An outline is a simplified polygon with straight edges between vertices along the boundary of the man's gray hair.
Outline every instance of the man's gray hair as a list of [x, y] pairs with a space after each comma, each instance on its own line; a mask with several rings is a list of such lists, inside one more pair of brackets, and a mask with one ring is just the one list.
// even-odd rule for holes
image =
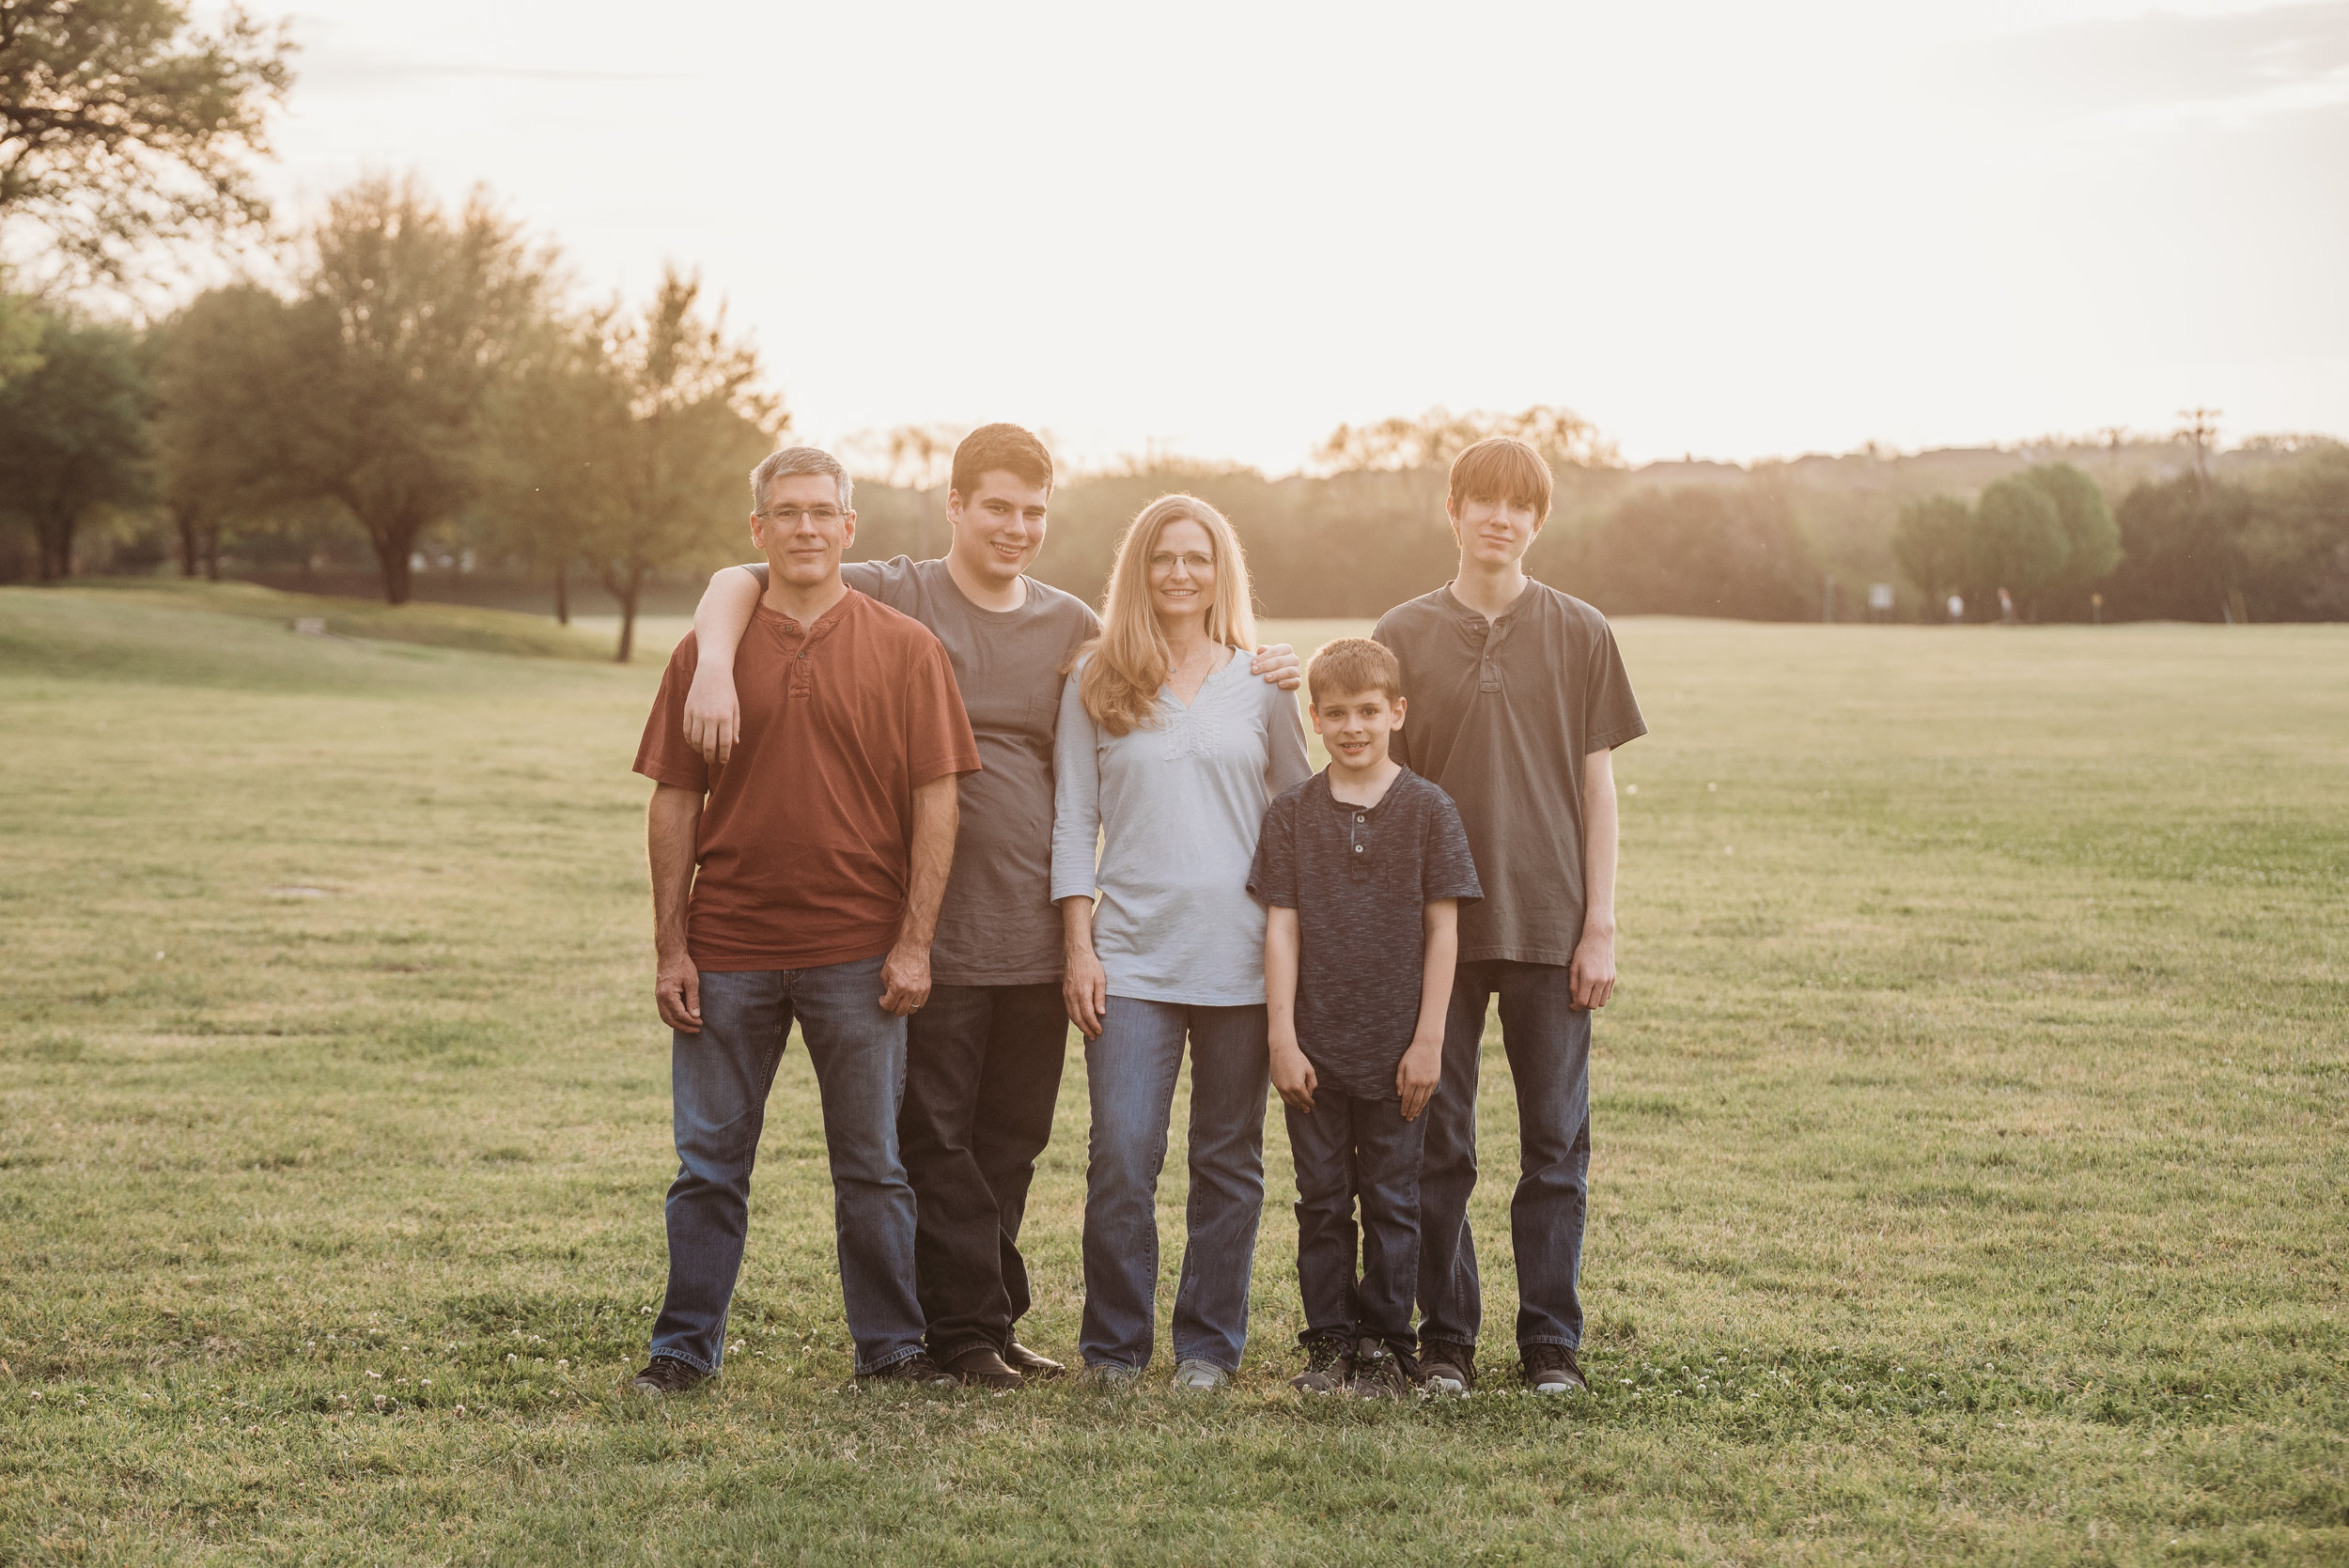
[[840, 505], [844, 511], [851, 508], [852, 481], [846, 468], [828, 452], [810, 446], [797, 446], [777, 450], [761, 460], [750, 474], [754, 512], [763, 513], [767, 505], [769, 484], [776, 478], [802, 474], [826, 474], [836, 479]]

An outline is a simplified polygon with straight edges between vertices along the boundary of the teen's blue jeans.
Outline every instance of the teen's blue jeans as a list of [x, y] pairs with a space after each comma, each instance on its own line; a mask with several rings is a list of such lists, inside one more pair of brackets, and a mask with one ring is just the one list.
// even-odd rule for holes
[[1155, 1192], [1166, 1154], [1171, 1110], [1188, 1035], [1191, 1063], [1187, 1239], [1171, 1326], [1174, 1355], [1237, 1371], [1246, 1338], [1252, 1256], [1263, 1203], [1263, 1132], [1268, 1085], [1268, 1014], [1266, 1006], [1194, 1006], [1112, 997], [1107, 999], [1102, 1032], [1086, 1047], [1091, 1124], [1082, 1251], [1086, 1296], [1079, 1343], [1083, 1362], [1143, 1369], [1152, 1358], [1159, 1260]]
[[1481, 1284], [1467, 1205], [1477, 1180], [1475, 1102], [1482, 1039], [1488, 1004], [1497, 994], [1503, 1046], [1515, 1082], [1520, 1131], [1521, 1172], [1511, 1203], [1511, 1231], [1519, 1285], [1517, 1343], [1578, 1346], [1585, 1325], [1577, 1284], [1586, 1219], [1590, 1148], [1589, 1083], [1590, 1012], [1573, 1007], [1567, 967], [1489, 960], [1459, 964], [1448, 1010], [1441, 1081], [1425, 1112], [1427, 1128], [1421, 1179], [1420, 1335], [1423, 1344], [1434, 1339], [1473, 1346], [1482, 1324]]
[[723, 1360], [726, 1317], [744, 1250], [750, 1181], [770, 1087], [796, 1017], [817, 1078], [834, 1200], [837, 1255], [857, 1374], [879, 1372], [923, 1348], [924, 1320], [915, 1291], [916, 1202], [900, 1160], [896, 1127], [906, 1072], [906, 1022], [881, 1009], [881, 956], [822, 967], [783, 971], [702, 971], [699, 977], [703, 1029], [698, 1034], [674, 1033], [672, 1068], [675, 1141], [682, 1165], [665, 1201], [670, 1269], [665, 1301], [653, 1331], [651, 1351], [713, 1372]]

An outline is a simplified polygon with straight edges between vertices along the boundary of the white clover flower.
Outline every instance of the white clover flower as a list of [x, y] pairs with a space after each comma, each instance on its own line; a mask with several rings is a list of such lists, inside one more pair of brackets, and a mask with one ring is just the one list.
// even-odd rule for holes
[[509, 1353], [504, 1358], [506, 1364], [518, 1364], [520, 1358], [517, 1353]]

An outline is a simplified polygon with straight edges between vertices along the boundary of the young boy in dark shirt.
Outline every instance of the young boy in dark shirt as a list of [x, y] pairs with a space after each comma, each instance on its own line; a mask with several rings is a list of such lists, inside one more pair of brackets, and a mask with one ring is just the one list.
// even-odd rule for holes
[[[1405, 722], [1400, 666], [1392, 651], [1367, 639], [1340, 639], [1320, 649], [1307, 670], [1313, 724], [1330, 751], [1329, 768], [1274, 799], [1268, 808], [1248, 887], [1268, 908], [1266, 965], [1272, 1081], [1283, 1099], [1299, 1192], [1299, 1268], [1308, 1366], [1292, 1383], [1302, 1391], [1353, 1391], [1365, 1397], [1397, 1398], [1408, 1390], [1419, 1264], [1419, 1177], [1425, 1124], [1420, 1117], [1440, 1079], [1445, 1020], [1453, 984], [1459, 901], [1482, 894], [1460, 815], [1443, 791], [1391, 759], [1388, 737]], [[1361, 1253], [1357, 1270], [1355, 1206], [1360, 1196]]]

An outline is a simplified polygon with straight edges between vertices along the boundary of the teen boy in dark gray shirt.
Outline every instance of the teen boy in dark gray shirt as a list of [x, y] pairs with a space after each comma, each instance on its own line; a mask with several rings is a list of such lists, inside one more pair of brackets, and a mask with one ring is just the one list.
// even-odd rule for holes
[[[1266, 966], [1273, 1081], [1283, 1098], [1299, 1192], [1299, 1271], [1308, 1366], [1292, 1383], [1302, 1391], [1352, 1390], [1366, 1397], [1399, 1397], [1408, 1389], [1404, 1363], [1416, 1347], [1410, 1323], [1419, 1270], [1419, 1177], [1426, 1105], [1439, 1079], [1460, 901], [1482, 896], [1459, 814], [1440, 789], [1390, 759], [1389, 737], [1404, 721], [1399, 666], [1390, 650], [1364, 639], [1341, 639], [1316, 653], [1308, 673], [1313, 723], [1330, 751], [1330, 768], [1276, 798], [1267, 809], [1248, 890], [1268, 907]], [[1355, 1208], [1359, 1194], [1362, 1245], [1357, 1272]]]
[[1606, 620], [1589, 605], [1525, 577], [1521, 559], [1550, 507], [1551, 475], [1542, 458], [1523, 442], [1498, 437], [1469, 447], [1453, 465], [1446, 508], [1462, 553], [1455, 582], [1387, 613], [1373, 634], [1398, 656], [1412, 722], [1393, 737], [1394, 759], [1423, 773], [1458, 803], [1487, 896], [1461, 916], [1458, 962], [1444, 1043], [1442, 1080], [1425, 1132], [1420, 1297], [1423, 1378], [1431, 1392], [1470, 1389], [1483, 1302], [1467, 1208], [1476, 1180], [1475, 1096], [1486, 1013], [1496, 993], [1518, 1104], [1522, 1172], [1510, 1208], [1520, 1302], [1515, 1328], [1524, 1383], [1541, 1392], [1586, 1390], [1575, 1354], [1585, 1324], [1577, 1286], [1586, 1215], [1590, 1146], [1588, 1063], [1592, 1010], [1607, 1003], [1614, 986], [1615, 804], [1610, 751], [1647, 731]]

